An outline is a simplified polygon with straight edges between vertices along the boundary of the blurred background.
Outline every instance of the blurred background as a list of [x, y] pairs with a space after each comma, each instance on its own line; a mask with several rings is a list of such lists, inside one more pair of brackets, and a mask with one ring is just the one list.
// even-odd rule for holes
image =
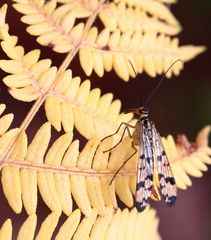
[[[180, 40], [180, 45], [190, 44], [207, 46], [207, 51], [186, 64], [179, 77], [174, 77], [170, 80], [166, 79], [150, 102], [149, 106], [151, 118], [156, 125], [161, 135], [165, 136], [171, 133], [174, 137], [182, 133], [186, 134], [191, 141], [195, 139], [197, 132], [206, 125], [211, 123], [211, 56], [210, 52], [211, 40], [211, 2], [207, 0], [202, 2], [189, 0], [181, 1], [171, 7], [172, 11], [182, 25], [183, 30], [178, 36]], [[163, 240], [211, 240], [211, 206], [210, 202], [211, 196], [211, 166], [201, 179], [192, 178], [193, 186], [189, 188], [185, 191], [179, 190], [177, 205], [173, 208], [167, 208], [163, 202], [159, 203], [153, 203], [153, 205], [158, 211], [158, 215], [160, 219], [160, 225], [159, 229]], [[99, 87], [102, 89], [102, 93], [113, 92], [115, 98], [121, 99], [123, 104], [122, 110], [132, 107], [136, 107], [140, 106], [140, 85], [143, 86], [143, 97], [147, 97], [154, 88], [157, 82], [161, 78], [151, 79], [145, 74], [140, 75], [138, 80], [132, 80], [126, 83], [121, 80], [112, 72], [104, 75], [103, 79], [99, 79], [94, 73], [90, 78], [92, 81], [92, 88]], [[7, 21], [11, 27], [9, 32], [19, 36], [19, 44], [24, 45], [27, 52], [35, 48], [42, 48], [42, 58], [52, 58], [53, 64], [59, 66], [65, 55], [59, 55], [46, 48], [41, 47], [36, 41], [34, 37], [29, 36], [25, 31], [26, 25], [20, 22], [21, 15], [16, 12], [12, 7], [12, 1], [1, 0], [1, 3], [8, 3], [9, 7]], [[1, 81], [0, 83], [0, 102], [7, 105], [6, 113], [13, 112], [16, 116], [12, 127], [18, 127], [33, 104], [16, 101], [8, 94], [7, 89]], [[24, 212], [19, 216], [13, 213], [4, 197], [1, 186], [0, 190], [1, 206], [0, 226], [10, 216], [13, 221], [16, 234], [22, 222], [27, 216]], [[46, 121], [43, 108], [42, 107], [29, 128], [28, 133], [32, 137], [42, 122]], [[83, 80], [87, 78], [79, 66], [78, 61], [78, 56], [70, 66], [74, 75], [80, 75]], [[43, 219], [49, 211], [41, 199], [37, 208], [43, 212]], [[6, 75], [1, 71], [0, 73], [1, 79]], [[5, 57], [0, 51], [0, 59]], [[137, 82], [141, 80], [141, 84]]]

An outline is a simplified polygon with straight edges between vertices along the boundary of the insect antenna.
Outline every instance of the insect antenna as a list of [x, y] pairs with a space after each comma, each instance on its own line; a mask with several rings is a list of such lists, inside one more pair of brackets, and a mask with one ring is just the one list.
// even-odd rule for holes
[[161, 79], [160, 80], [157, 85], [151, 93], [145, 102], [143, 106], [146, 107], [146, 106], [149, 102], [153, 96], [156, 92], [157, 90], [160, 86], [163, 81], [166, 77], [166, 75], [171, 68], [178, 62], [180, 62], [185, 63], [180, 59], [178, 59], [172, 63], [163, 75]]
[[[137, 89], [141, 89], [140, 92], [141, 90], [140, 94], [141, 93], [139, 96], [139, 99], [142, 107], [143, 101], [143, 90], [141, 86]], [[129, 59], [128, 61], [130, 64], [135, 74], [136, 78], [138, 78], [138, 75], [131, 61]], [[140, 82], [139, 80], [139, 84], [140, 86]]]

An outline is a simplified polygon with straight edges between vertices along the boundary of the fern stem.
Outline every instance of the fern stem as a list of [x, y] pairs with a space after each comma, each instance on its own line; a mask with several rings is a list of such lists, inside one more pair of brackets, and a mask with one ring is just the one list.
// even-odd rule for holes
[[[59, 68], [58, 73], [58, 75], [64, 71], [65, 70], [66, 70], [72, 60], [79, 50], [82, 44], [82, 43], [86, 37], [88, 32], [95, 20], [98, 14], [102, 8], [104, 4], [105, 1], [106, 3], [106, 0], [101, 0], [96, 8], [93, 12], [87, 21], [85, 26], [83, 35], [79, 42], [76, 44], [74, 49], [68, 53], [68, 54], [63, 62]], [[56, 80], [54, 83], [55, 84]]]
[[[22, 169], [29, 169], [34, 170], [47, 172], [60, 173], [70, 175], [90, 176], [94, 175], [95, 176], [112, 176], [116, 173], [115, 172], [108, 169], [104, 170], [85, 169], [81, 169], [77, 167], [72, 167], [70, 168], [62, 166], [58, 166], [46, 164], [42, 164], [32, 163], [24, 161], [15, 161], [12, 159], [8, 159], [7, 162], [3, 162], [0, 166], [0, 171], [3, 167], [7, 166], [11, 166], [16, 167]], [[118, 176], [135, 176], [137, 171], [133, 170], [126, 170], [122, 169], [118, 174]]]
[[1, 164], [4, 164], [5, 161], [8, 157], [17, 139], [21, 132], [25, 130], [34, 117], [36, 113], [39, 109], [43, 102], [43, 98], [41, 96], [34, 104], [30, 110], [26, 117], [22, 123], [20, 127], [20, 131], [8, 147], [4, 154], [2, 155], [0, 160]]
[[[84, 31], [82, 38], [78, 42], [73, 50], [69, 52], [63, 62], [60, 66], [58, 70], [56, 79], [60, 79], [59, 78], [60, 74], [64, 72], [68, 67], [70, 63], [79, 50], [81, 44], [86, 37], [87, 34], [92, 25], [96, 18], [103, 5], [106, 0], [101, 0], [98, 5], [89, 18], [85, 26]], [[51, 90], [54, 86], [56, 84], [56, 80], [55, 80], [51, 86], [46, 90], [45, 94], [42, 95], [35, 103], [21, 125], [20, 129], [22, 130], [26, 130], [28, 126], [39, 109], [41, 105], [42, 105], [46, 98], [49, 94]]]
[[[79, 50], [80, 47], [88, 32], [96, 18], [103, 5], [106, 0], [101, 0], [98, 5], [96, 9], [93, 12], [87, 21], [86, 26], [85, 24], [84, 32], [82, 37], [73, 50], [69, 52], [63, 62], [60, 66], [58, 70], [56, 79], [57, 79], [59, 78], [60, 74], [64, 72], [68, 67], [70, 63]], [[56, 84], [56, 80], [55, 80], [51, 86], [46, 90], [45, 94], [44, 94], [36, 101], [32, 107], [24, 120], [21, 125], [20, 128], [22, 131], [26, 130], [28, 126], [41, 106], [49, 94], [51, 90], [54, 86]]]
[[[84, 32], [81, 38], [75, 46], [75, 48], [71, 51], [67, 55], [63, 62], [60, 66], [58, 70], [56, 79], [59, 79], [60, 74], [65, 71], [68, 67], [70, 63], [79, 50], [81, 45], [81, 44], [85, 38], [88, 32], [95, 20], [99, 12], [104, 5], [104, 2], [106, 2], [106, 0], [101, 0], [94, 11], [93, 12], [88, 19], [85, 26], [84, 31]], [[56, 80], [54, 81], [53, 83], [39, 99], [37, 99], [22, 123], [20, 127], [20, 132], [25, 131], [31, 122], [41, 106], [45, 100], [56, 83]], [[19, 135], [19, 133], [14, 140], [11, 143], [8, 148], [2, 156], [0, 160], [2, 164], [9, 155]]]

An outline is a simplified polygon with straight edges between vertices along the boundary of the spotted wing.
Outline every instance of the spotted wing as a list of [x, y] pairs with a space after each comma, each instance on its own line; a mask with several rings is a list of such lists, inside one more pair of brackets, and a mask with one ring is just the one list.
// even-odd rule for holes
[[172, 172], [168, 159], [168, 158], [165, 152], [160, 136], [156, 129], [154, 125], [152, 127], [153, 139], [153, 143], [155, 151], [155, 156], [157, 160], [157, 165], [158, 177], [160, 184], [160, 188], [162, 195], [165, 200], [165, 201], [168, 206], [172, 206], [176, 203], [177, 191], [175, 179]]
[[143, 211], [146, 207], [148, 205], [153, 186], [153, 179], [154, 163], [151, 136], [151, 131], [144, 126], [143, 125], [140, 135], [140, 157], [138, 163], [137, 177], [136, 194], [136, 207], [139, 212]]

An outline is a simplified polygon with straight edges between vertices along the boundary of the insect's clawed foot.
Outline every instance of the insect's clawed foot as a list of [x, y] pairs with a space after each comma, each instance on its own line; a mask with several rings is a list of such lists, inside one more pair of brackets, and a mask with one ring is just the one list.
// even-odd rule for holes
[[114, 178], [115, 177], [113, 177], [110, 182], [109, 185], [111, 186], [113, 182]]
[[104, 151], [102, 152], [104, 153], [109, 152], [111, 150], [109, 149]]

